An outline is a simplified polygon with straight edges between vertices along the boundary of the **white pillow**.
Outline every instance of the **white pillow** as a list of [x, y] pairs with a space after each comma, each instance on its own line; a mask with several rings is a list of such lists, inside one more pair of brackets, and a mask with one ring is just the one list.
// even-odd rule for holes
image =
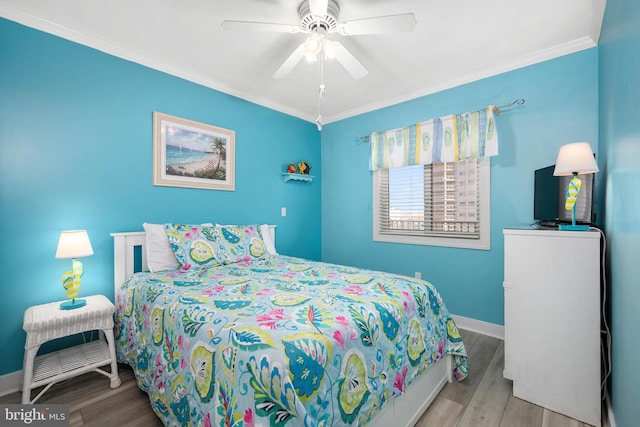
[[[165, 232], [165, 224], [160, 224], [142, 223], [146, 234], [146, 242], [145, 244], [147, 256], [147, 265], [150, 272], [155, 272], [178, 269], [180, 265], [169, 243], [168, 237]], [[212, 223], [201, 224], [207, 226], [212, 226]]]
[[269, 225], [265, 224], [260, 226], [260, 230], [267, 253], [273, 255], [277, 255], [274, 239], [272, 238], [272, 234]]

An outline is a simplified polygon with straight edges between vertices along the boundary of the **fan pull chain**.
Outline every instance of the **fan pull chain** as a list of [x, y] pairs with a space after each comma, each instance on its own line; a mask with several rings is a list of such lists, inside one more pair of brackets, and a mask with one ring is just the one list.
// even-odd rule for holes
[[324, 54], [322, 51], [319, 56], [320, 56], [320, 79], [319, 94], [319, 98], [320, 100], [324, 98], [325, 85], [324, 84]]
[[321, 51], [319, 55], [320, 69], [320, 83], [318, 93], [318, 116], [316, 120], [316, 124], [319, 132], [322, 130], [321, 102], [324, 97], [325, 88], [324, 79], [324, 52]]

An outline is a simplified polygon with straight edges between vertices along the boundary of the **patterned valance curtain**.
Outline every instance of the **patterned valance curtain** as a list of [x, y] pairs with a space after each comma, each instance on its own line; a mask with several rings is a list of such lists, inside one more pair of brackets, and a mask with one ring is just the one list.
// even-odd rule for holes
[[480, 158], [498, 155], [498, 138], [495, 120], [495, 106], [489, 106], [483, 110], [446, 116], [432, 119], [403, 128], [380, 132], [373, 132], [370, 137], [370, 155], [369, 170], [373, 170], [421, 164], [429, 164], [439, 162], [453, 162], [469, 158]]

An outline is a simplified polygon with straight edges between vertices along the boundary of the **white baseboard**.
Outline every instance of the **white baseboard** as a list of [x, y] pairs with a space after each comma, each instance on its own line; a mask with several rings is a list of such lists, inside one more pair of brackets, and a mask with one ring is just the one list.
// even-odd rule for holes
[[0, 376], [0, 396], [3, 396], [19, 391], [21, 388], [23, 373], [22, 375], [22, 370], [3, 375]]
[[467, 330], [489, 336], [504, 340], [505, 333], [504, 332], [504, 326], [457, 315], [451, 315], [455, 322], [458, 328]]

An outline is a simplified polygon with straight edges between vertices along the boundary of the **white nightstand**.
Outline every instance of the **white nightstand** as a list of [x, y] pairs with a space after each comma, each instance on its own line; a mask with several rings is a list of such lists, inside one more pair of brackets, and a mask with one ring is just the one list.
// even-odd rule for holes
[[[30, 307], [25, 311], [23, 328], [27, 333], [25, 348], [23, 374], [24, 372], [22, 402], [24, 404], [33, 403], [54, 384], [69, 378], [92, 371], [98, 372], [110, 378], [110, 388], [117, 388], [120, 384], [115, 353], [113, 327], [113, 314], [116, 307], [103, 295], [96, 295], [82, 298], [87, 301], [84, 307], [71, 310], [61, 310], [58, 302]], [[36, 357], [38, 350], [43, 343], [55, 339], [97, 329], [101, 337], [94, 341]], [[41, 386], [46, 386], [32, 401], [31, 390]], [[111, 364], [111, 373], [98, 368]]]

